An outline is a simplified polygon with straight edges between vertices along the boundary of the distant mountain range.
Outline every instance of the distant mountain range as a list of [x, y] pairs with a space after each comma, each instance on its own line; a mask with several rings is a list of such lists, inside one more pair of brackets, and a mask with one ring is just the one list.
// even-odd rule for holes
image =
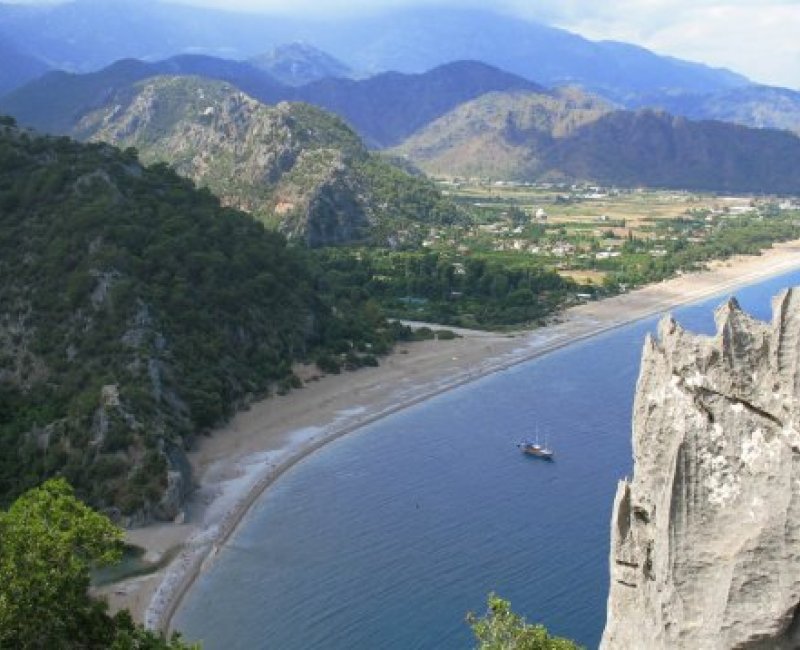
[[350, 68], [368, 73], [391, 71], [418, 73], [456, 60], [479, 60], [547, 86], [576, 84], [625, 105], [645, 95], [714, 92], [747, 85], [749, 80], [734, 73], [655, 54], [639, 47], [613, 42], [594, 42], [563, 30], [490, 11], [452, 8], [387, 9], [359, 17], [351, 14], [325, 19], [311, 17], [300, 20], [277, 16], [241, 14], [150, 0], [80, 0], [56, 5], [0, 5], [0, 34], [26, 44], [30, 53], [55, 68], [76, 71], [93, 71], [125, 57], [156, 61], [181, 53], [202, 53], [231, 58], [250, 58], [284, 43], [302, 41], [331, 54]]
[[419, 72], [454, 60], [478, 60], [550, 87], [565, 85], [577, 85], [624, 105], [644, 94], [663, 93], [710, 92], [749, 84], [745, 77], [729, 71], [658, 55], [638, 46], [609, 41], [595, 42], [561, 29], [487, 10], [415, 7], [384, 12], [374, 16], [350, 21], [313, 39], [318, 46], [342, 58], [355, 68], [368, 71], [394, 70], [404, 72]]
[[747, 126], [788, 129], [800, 135], [800, 92], [774, 87], [754, 85], [734, 89], [702, 94], [691, 94], [672, 96], [666, 95], [642, 102], [643, 105], [657, 106], [675, 114], [682, 115], [692, 119], [711, 119], [740, 124]]
[[588, 181], [621, 186], [642, 186], [735, 192], [800, 193], [800, 138], [789, 132], [770, 129], [756, 129], [714, 121], [692, 121], [654, 110], [614, 111], [596, 103], [576, 104], [574, 100], [558, 100], [524, 92], [488, 94], [464, 104], [426, 127], [394, 151], [429, 173], [453, 176], [481, 176], [529, 181]]
[[[158, 54], [191, 49], [251, 57], [243, 62], [204, 54], [184, 54], [153, 62], [125, 59], [90, 74], [51, 72], [0, 98], [0, 110], [43, 132], [88, 136], [83, 130], [88, 115], [116, 116], [141, 89], [138, 83], [161, 75], [190, 75], [226, 82], [262, 103], [305, 102], [338, 114], [372, 149], [397, 148], [407, 161], [431, 172], [510, 178], [561, 178], [725, 190], [794, 191], [797, 187], [792, 169], [797, 138], [787, 133], [756, 133], [728, 126], [686, 122], [658, 112], [612, 113], [614, 107], [654, 107], [699, 120], [715, 119], [800, 132], [800, 92], [754, 85], [736, 73], [656, 55], [636, 46], [591, 41], [564, 31], [487, 10], [422, 8], [385, 10], [355, 18], [349, 15], [323, 21], [227, 12], [156, 1], [81, 0], [58, 5], [0, 6], [0, 32], [25, 42], [31, 55], [50, 64], [84, 69], [124, 54], [150, 58]], [[346, 78], [354, 71], [387, 70], [363, 79]], [[582, 87], [582, 92], [551, 89], [561, 83]], [[769, 144], [787, 158], [782, 164], [766, 149]]]
[[[621, 185], [649, 185], [729, 191], [800, 192], [795, 163], [800, 138], [788, 132], [750, 130], [720, 123], [702, 122], [694, 123], [657, 112], [615, 112], [612, 103], [573, 88], [549, 91], [525, 79], [481, 63], [465, 61], [442, 66], [422, 74], [385, 73], [365, 80], [325, 79], [298, 88], [284, 85], [251, 64], [217, 59], [213, 57], [185, 55], [157, 63], [123, 61], [88, 76], [54, 72], [0, 99], [0, 111], [16, 116], [21, 123], [49, 132], [87, 137], [94, 134], [85, 130], [87, 116], [94, 114], [113, 121], [125, 113], [140, 88], [136, 83], [161, 74], [195, 75], [226, 81], [267, 105], [286, 100], [307, 102], [340, 114], [374, 148], [396, 147], [405, 160], [431, 173], [526, 180], [591, 180]], [[144, 143], [126, 138], [107, 137], [118, 144], [142, 147]], [[175, 161], [163, 155], [156, 159]]]
[[281, 37], [292, 27], [286, 21], [264, 16], [253, 16], [155, 0], [77, 0], [73, 2], [28, 4], [0, 4], [0, 35], [26, 44], [30, 53], [49, 63], [53, 68], [76, 72], [94, 71], [123, 58], [157, 60], [183, 53], [202, 53], [235, 58], [244, 58], [262, 53], [278, 44], [301, 39]]
[[308, 102], [339, 114], [358, 131], [369, 145], [381, 148], [398, 144], [420, 128], [464, 102], [493, 91], [522, 90], [546, 92], [544, 88], [523, 78], [476, 61], [461, 61], [443, 65], [421, 74], [383, 73], [364, 80], [325, 79], [298, 89], [290, 99]]
[[303, 101], [337, 113], [356, 129], [365, 141], [374, 148], [397, 145], [417, 130], [466, 101], [491, 91], [521, 89], [545, 92], [537, 84], [478, 62], [455, 62], [421, 74], [384, 73], [365, 80], [334, 78], [326, 79], [298, 88], [287, 86], [251, 63], [230, 61], [207, 56], [183, 55], [153, 64], [132, 60], [120, 61], [98, 72], [81, 75], [59, 72], [50, 73], [0, 99], [0, 111], [14, 116], [24, 125], [49, 133], [70, 134], [83, 115], [106, 104], [114, 95], [138, 81], [159, 75], [193, 75], [230, 82], [261, 102], [272, 104], [281, 101]]
[[50, 68], [46, 63], [26, 53], [20, 48], [8, 40], [0, 38], [0, 96], [44, 74]]
[[290, 86], [300, 86], [327, 78], [344, 78], [353, 76], [353, 72], [347, 65], [308, 43], [296, 42], [278, 46], [269, 52], [250, 58], [249, 62], [255, 67], [267, 73], [280, 82]]
[[[351, 13], [333, 18], [290, 19], [285, 16], [229, 12], [152, 0], [79, 0], [55, 5], [0, 5], [0, 96], [42, 73], [47, 67], [75, 72], [95, 71], [127, 57], [146, 61], [173, 60], [178, 54], [201, 54], [228, 59], [244, 59], [251, 69], [235, 80], [228, 74], [215, 74], [267, 102], [278, 100], [262, 90], [264, 79], [249, 85], [246, 78], [258, 70], [281, 84], [296, 87], [315, 82], [322, 84], [308, 98], [281, 95], [279, 99], [299, 99], [332, 109], [350, 120], [372, 146], [392, 146], [409, 133], [380, 133], [365, 103], [347, 94], [362, 87], [326, 83], [329, 78], [362, 77], [390, 72], [418, 74], [455, 61], [476, 60], [549, 88], [573, 84], [626, 108], [654, 107], [695, 119], [718, 119], [753, 126], [800, 130], [800, 92], [754, 85], [744, 77], [729, 71], [662, 56], [636, 46], [615, 42], [595, 42], [563, 30], [488, 10], [446, 8], [385, 9], [358, 17]], [[177, 69], [157, 73], [191, 73], [179, 64]], [[13, 43], [26, 43], [24, 55]], [[211, 77], [209, 72], [197, 69], [193, 73]]]

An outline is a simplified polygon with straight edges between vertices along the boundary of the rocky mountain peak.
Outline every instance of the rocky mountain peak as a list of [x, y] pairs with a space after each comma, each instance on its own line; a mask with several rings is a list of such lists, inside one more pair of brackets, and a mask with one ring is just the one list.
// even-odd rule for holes
[[607, 650], [636, 648], [775, 649], [800, 647], [800, 477], [800, 391], [800, 289], [791, 289], [775, 298], [771, 324], [749, 317], [732, 298], [716, 311], [717, 333], [711, 337], [692, 335], [670, 318], [661, 321], [658, 338], [646, 341], [636, 394], [633, 419], [634, 479], [619, 484], [612, 517], [611, 578], [607, 623], [601, 647]]
[[[178, 172], [215, 191], [226, 204], [249, 212], [267, 222], [275, 222], [288, 235], [303, 238], [316, 245], [363, 237], [367, 223], [361, 184], [353, 179], [353, 162], [368, 157], [356, 135], [338, 119], [310, 106], [285, 102], [272, 106], [265, 106], [227, 83], [209, 81], [194, 77], [164, 77], [153, 78], [136, 86], [118, 101], [91, 113], [81, 120], [78, 130], [82, 137], [136, 147], [147, 163], [169, 161]], [[330, 207], [327, 213], [316, 205], [315, 199], [328, 192], [336, 196], [323, 204]], [[328, 226], [318, 227], [317, 220], [323, 220]]]
[[250, 59], [250, 63], [259, 69], [267, 72], [280, 81], [291, 86], [299, 86], [330, 77], [348, 77], [353, 74], [352, 70], [344, 63], [308, 43], [296, 41], [291, 43], [280, 45], [268, 52]]
[[341, 119], [314, 106], [298, 102], [282, 102], [271, 105], [262, 104], [229, 83], [188, 76], [157, 76], [138, 82], [115, 94], [105, 105], [86, 114], [73, 130], [81, 139], [108, 142], [121, 147], [135, 147], [144, 163], [169, 163], [177, 172], [218, 195], [224, 204], [248, 212], [267, 225], [312, 247], [353, 242], [418, 239], [428, 222], [458, 218], [458, 211], [429, 181], [412, 177], [366, 149], [356, 134]]

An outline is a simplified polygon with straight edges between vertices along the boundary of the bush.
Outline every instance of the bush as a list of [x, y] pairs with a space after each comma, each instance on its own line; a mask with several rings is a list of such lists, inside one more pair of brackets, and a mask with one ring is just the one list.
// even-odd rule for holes
[[461, 336], [450, 330], [436, 330], [436, 338], [439, 340], [453, 340], [457, 338], [461, 338]]
[[335, 357], [326, 353], [318, 356], [316, 363], [321, 371], [328, 374], [339, 374], [341, 371], [341, 364]]
[[570, 640], [551, 636], [543, 626], [528, 623], [512, 611], [510, 602], [490, 593], [486, 615], [479, 617], [469, 612], [467, 619], [478, 642], [477, 650], [582, 650], [579, 646]]
[[434, 333], [432, 329], [428, 327], [420, 327], [420, 328], [413, 330], [413, 340], [418, 341], [433, 340], [435, 337]]

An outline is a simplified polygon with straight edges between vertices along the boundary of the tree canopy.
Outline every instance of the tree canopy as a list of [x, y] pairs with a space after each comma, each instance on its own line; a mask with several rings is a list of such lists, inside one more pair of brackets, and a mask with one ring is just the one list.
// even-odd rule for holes
[[107, 145], [84, 145], [67, 139], [35, 136], [0, 122], [0, 506], [6, 506], [24, 491], [52, 476], [64, 476], [88, 504], [132, 517], [174, 518], [176, 499], [166, 500], [169, 470], [184, 472], [182, 454], [196, 434], [214, 427], [232, 415], [243, 401], [292, 388], [300, 382], [292, 373], [292, 363], [325, 357], [350, 366], [375, 363], [375, 355], [389, 350], [393, 335], [380, 314], [367, 324], [361, 316], [368, 298], [360, 293], [346, 296], [322, 286], [325, 275], [303, 250], [287, 246], [285, 239], [244, 214], [224, 207], [206, 190], [199, 190], [163, 165], [141, 167], [134, 151], [121, 152]]
[[581, 650], [580, 646], [567, 639], [551, 636], [544, 626], [526, 623], [525, 619], [511, 611], [511, 603], [493, 594], [489, 594], [487, 611], [483, 616], [479, 617], [472, 613], [468, 614], [467, 619], [478, 642], [476, 646], [477, 650]]
[[118, 561], [121, 555], [122, 533], [107, 517], [94, 511], [77, 499], [68, 483], [62, 479], [52, 479], [20, 496], [6, 512], [0, 511], [0, 648], [39, 649], [45, 650], [111, 648], [117, 650], [184, 650], [189, 648], [176, 637], [171, 641], [135, 625], [127, 611], [113, 616], [108, 614], [106, 604], [89, 596], [90, 569], [93, 565]]

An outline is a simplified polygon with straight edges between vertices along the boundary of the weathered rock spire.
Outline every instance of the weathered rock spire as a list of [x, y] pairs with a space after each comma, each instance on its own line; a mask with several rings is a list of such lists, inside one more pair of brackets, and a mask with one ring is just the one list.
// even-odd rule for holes
[[751, 319], [732, 298], [716, 311], [717, 333], [713, 338], [688, 334], [670, 317], [660, 322], [659, 341], [646, 340], [636, 394], [633, 421], [634, 479], [619, 484], [612, 517], [611, 550], [611, 578], [607, 622], [601, 646], [604, 650], [677, 649], [800, 649], [800, 342], [800, 289], [791, 289], [774, 298], [772, 324]]

